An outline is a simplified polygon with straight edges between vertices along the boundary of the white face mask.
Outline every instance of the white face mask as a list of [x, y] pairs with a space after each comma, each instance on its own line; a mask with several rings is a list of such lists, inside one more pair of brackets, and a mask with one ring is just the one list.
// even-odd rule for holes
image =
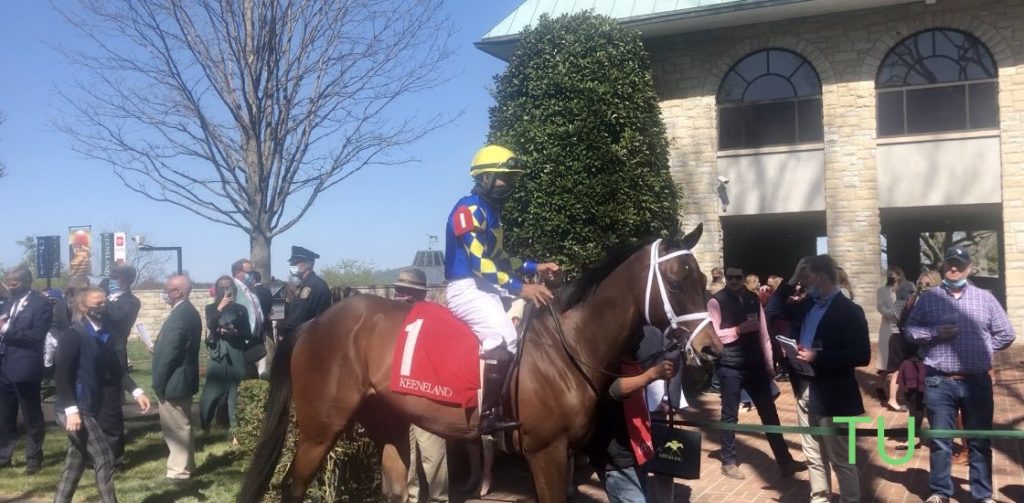
[[293, 265], [289, 266], [289, 274], [293, 277], [299, 278], [300, 274], [301, 274], [298, 265]]

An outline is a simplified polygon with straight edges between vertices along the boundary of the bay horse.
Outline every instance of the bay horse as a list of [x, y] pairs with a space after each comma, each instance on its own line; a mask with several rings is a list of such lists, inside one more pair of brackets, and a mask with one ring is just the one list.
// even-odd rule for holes
[[[621, 359], [645, 322], [660, 328], [684, 345], [691, 365], [720, 356], [722, 346], [707, 317], [705, 295], [706, 279], [690, 251], [702, 235], [700, 225], [684, 237], [634, 246], [609, 255], [604, 262], [561, 291], [556, 299], [560, 312], [557, 319], [545, 310], [539, 310], [522, 343], [521, 364], [510, 378], [510, 397], [521, 426], [515, 438], [527, 460], [540, 503], [566, 501], [568, 448], [581, 449], [589, 436], [599, 395], [607, 392]], [[309, 484], [343, 430], [354, 419], [366, 428], [368, 436], [382, 447], [384, 490], [390, 501], [405, 501], [410, 423], [446, 439], [471, 439], [477, 437], [478, 410], [448, 406], [423, 398], [390, 391], [391, 365], [397, 339], [410, 305], [374, 296], [349, 297], [302, 327], [292, 341], [283, 343], [275, 355], [266, 421], [237, 501], [247, 503], [262, 501], [281, 455], [289, 424], [289, 403], [293, 402], [298, 435], [293, 461], [286, 474], [282, 502], [301, 502]]]

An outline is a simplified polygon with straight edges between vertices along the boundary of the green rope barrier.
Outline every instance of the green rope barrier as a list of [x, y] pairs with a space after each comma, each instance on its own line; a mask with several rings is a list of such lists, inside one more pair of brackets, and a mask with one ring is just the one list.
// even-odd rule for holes
[[[832, 435], [849, 435], [846, 427], [821, 427], [782, 425], [768, 425], [737, 423], [724, 423], [716, 421], [696, 420], [672, 420], [671, 425], [750, 433], [808, 434], [821, 436]], [[915, 435], [920, 438], [951, 438], [1024, 439], [1024, 430], [945, 430], [923, 429]], [[901, 428], [885, 428], [884, 436], [895, 437], [906, 437], [908, 432], [906, 427]], [[876, 426], [871, 428], [857, 428], [855, 432], [857, 437], [874, 437], [879, 434]], [[653, 419], [652, 423], [669, 425], [670, 421], [663, 419]]]

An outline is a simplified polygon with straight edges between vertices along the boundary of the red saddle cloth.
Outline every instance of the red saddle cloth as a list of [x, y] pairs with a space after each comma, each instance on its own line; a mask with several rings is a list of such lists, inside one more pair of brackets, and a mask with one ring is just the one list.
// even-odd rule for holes
[[449, 404], [470, 408], [477, 406], [477, 391], [480, 387], [480, 376], [479, 341], [468, 326], [456, 317], [444, 306], [430, 302], [416, 302], [405, 319], [394, 350], [390, 388], [394, 392], [418, 396]]

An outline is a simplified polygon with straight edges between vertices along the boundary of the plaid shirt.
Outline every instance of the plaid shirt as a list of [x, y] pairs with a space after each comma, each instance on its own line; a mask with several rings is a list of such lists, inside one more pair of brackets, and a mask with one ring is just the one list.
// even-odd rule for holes
[[[987, 372], [992, 366], [992, 352], [1007, 349], [1015, 339], [1015, 332], [1004, 310], [989, 291], [968, 284], [963, 290], [960, 298], [956, 299], [946, 286], [936, 287], [922, 294], [913, 307], [906, 326], [908, 336], [911, 341], [920, 345], [924, 354], [924, 365], [943, 373], [954, 374], [977, 374]], [[947, 340], [938, 340], [938, 326], [956, 324], [959, 328], [959, 335]]]

